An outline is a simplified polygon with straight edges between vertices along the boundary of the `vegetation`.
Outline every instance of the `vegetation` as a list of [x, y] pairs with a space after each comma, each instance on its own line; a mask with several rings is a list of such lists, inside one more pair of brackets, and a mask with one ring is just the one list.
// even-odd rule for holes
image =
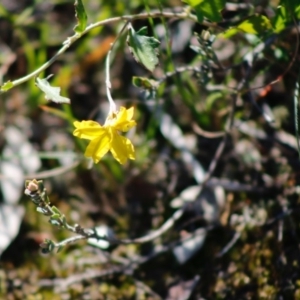
[[300, 4], [295, 0], [245, 2], [217, 0], [149, 0], [115, 1], [80, 0], [14, 1], [0, 3], [0, 191], [0, 297], [7, 299], [300, 299], [300, 279], [299, 250], [300, 229], [298, 221], [300, 203], [298, 103], [299, 93], [299, 34]]

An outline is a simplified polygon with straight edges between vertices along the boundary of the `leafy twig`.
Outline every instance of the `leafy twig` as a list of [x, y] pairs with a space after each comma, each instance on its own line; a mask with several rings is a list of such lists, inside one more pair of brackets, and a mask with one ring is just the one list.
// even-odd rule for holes
[[[13, 81], [7, 83], [9, 87], [5, 88], [5, 83], [0, 90], [0, 94], [5, 92], [12, 88], [38, 76], [41, 72], [45, 70], [58, 59], [58, 57], [64, 53], [68, 48], [84, 35], [91, 31], [93, 29], [98, 27], [116, 23], [123, 21], [130, 22], [137, 20], [146, 19], [150, 17], [153, 18], [165, 18], [188, 19], [192, 20], [197, 23], [197, 18], [193, 15], [188, 12], [182, 11], [182, 10], [178, 12], [174, 11], [161, 11], [155, 10], [150, 12], [133, 15], [128, 15], [117, 17], [111, 18], [97, 22], [86, 27], [84, 31], [80, 34], [77, 33], [72, 36], [67, 38], [67, 40], [63, 42], [63, 47], [48, 61], [40, 67], [31, 73], [23, 77]], [[216, 27], [216, 25], [212, 23], [204, 21], [203, 24], [205, 26], [212, 27]]]
[[47, 253], [51, 252], [55, 249], [60, 250], [65, 246], [83, 239], [94, 238], [100, 240], [104, 240], [112, 244], [140, 244], [149, 242], [160, 236], [173, 227], [175, 223], [183, 214], [184, 208], [177, 210], [160, 228], [142, 237], [131, 239], [117, 239], [112, 236], [100, 236], [95, 229], [86, 229], [77, 224], [73, 226], [68, 223], [64, 215], [54, 206], [52, 206], [48, 197], [47, 192], [43, 185], [42, 181], [33, 180], [25, 182], [25, 194], [31, 198], [33, 203], [37, 206], [37, 211], [49, 217], [49, 222], [54, 225], [67, 230], [78, 235], [69, 238], [57, 243], [47, 239], [41, 244], [41, 246], [43, 253]]

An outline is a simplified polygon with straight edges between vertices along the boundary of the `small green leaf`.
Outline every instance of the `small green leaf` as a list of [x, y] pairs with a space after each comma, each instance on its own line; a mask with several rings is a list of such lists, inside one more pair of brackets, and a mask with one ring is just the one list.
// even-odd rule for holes
[[288, 12], [288, 19], [292, 21], [293, 17], [294, 17], [297, 19], [299, 19], [300, 17], [300, 4], [299, 0], [281, 0], [280, 3], [280, 5], [284, 6]]
[[272, 18], [272, 23], [274, 28], [277, 33], [281, 31], [287, 27], [288, 25], [293, 23], [298, 19], [300, 18], [300, 4], [299, 0], [282, 0], [276, 10], [276, 13], [273, 19]]
[[272, 26], [270, 21], [266, 16], [260, 15], [253, 15], [245, 20], [235, 27], [229, 29], [220, 35], [218, 36], [221, 36], [225, 38], [228, 38], [240, 32], [252, 34], [257, 35], [265, 32], [272, 29]]
[[1, 91], [5, 92], [11, 89], [14, 85], [11, 81], [8, 81], [1, 86]]
[[279, 33], [281, 31], [286, 27], [286, 22], [287, 24], [288, 19], [286, 11], [286, 8], [283, 6], [278, 6], [277, 8], [275, 17], [272, 19], [272, 23], [275, 30], [275, 32]]
[[36, 86], [42, 90], [45, 94], [45, 98], [46, 100], [50, 100], [56, 103], [70, 103], [70, 99], [65, 97], [60, 96], [60, 87], [53, 87], [49, 84], [48, 80], [49, 76], [48, 77], [44, 79], [36, 78]]
[[297, 19], [298, 21], [300, 18], [300, 5], [299, 3], [297, 7], [295, 7], [294, 12]]
[[60, 220], [60, 215], [58, 214], [53, 214], [50, 218], [51, 222], [53, 220]]
[[61, 212], [60, 211], [56, 206], [52, 206], [51, 209], [57, 214], [61, 216]]
[[80, 34], [86, 29], [87, 21], [87, 17], [84, 6], [82, 2], [82, 0], [76, 0], [75, 3], [75, 9], [76, 13], [75, 15], [78, 21], [77, 25], [74, 27], [74, 31], [79, 34]]
[[236, 28], [238, 27], [233, 27], [235, 28], [231, 28], [222, 33], [219, 34], [218, 37], [227, 38], [231, 38], [229, 37], [233, 36], [238, 33], [241, 32], [241, 31]]
[[53, 250], [55, 247], [55, 245], [51, 240], [45, 239], [43, 243], [40, 244], [40, 246], [42, 249], [42, 253], [44, 254], [48, 254], [53, 251]]
[[45, 239], [44, 244], [45, 242], [48, 246], [49, 251], [52, 252], [53, 251], [55, 247], [55, 243], [51, 240]]
[[56, 214], [54, 214], [50, 217], [49, 222], [49, 223], [55, 226], [61, 227], [62, 223], [61, 225], [60, 215]]
[[65, 215], [61, 215], [61, 221], [65, 227], [67, 225], [67, 221]]
[[160, 43], [158, 40], [153, 37], [149, 37], [144, 35], [147, 31], [146, 27], [141, 28], [137, 33], [130, 25], [127, 41], [130, 51], [137, 62], [143, 65], [147, 69], [152, 72], [158, 63], [158, 47]]
[[142, 77], [138, 77], [134, 76], [132, 79], [132, 83], [137, 87], [145, 89], [156, 89], [158, 86], [158, 82], [154, 80], [148, 78]]
[[222, 21], [222, 16], [220, 13], [222, 9], [224, 9], [226, 2], [225, 0], [184, 0], [183, 2], [187, 3], [189, 5], [193, 8], [194, 8], [196, 12], [197, 18], [200, 23], [203, 22], [204, 17], [213, 22], [217, 22]]
[[241, 30], [246, 33], [255, 34], [259, 34], [271, 29], [272, 27], [270, 20], [267, 17], [263, 15], [253, 15], [241, 23], [237, 26], [237, 29]]

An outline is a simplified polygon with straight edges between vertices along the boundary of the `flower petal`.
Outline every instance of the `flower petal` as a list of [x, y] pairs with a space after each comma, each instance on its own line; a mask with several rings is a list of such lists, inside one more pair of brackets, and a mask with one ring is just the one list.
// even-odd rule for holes
[[132, 108], [127, 109], [127, 120], [131, 120], [133, 116], [134, 112], [134, 107], [130, 107]]
[[82, 121], [80, 122], [76, 121], [73, 123], [76, 128], [73, 133], [73, 135], [83, 139], [87, 139], [91, 140], [104, 134], [105, 130], [100, 124], [94, 121]]
[[119, 130], [125, 132], [132, 128], [132, 127], [136, 126], [136, 122], [133, 120], [131, 120], [133, 116], [134, 112], [134, 107], [129, 108], [128, 110], [124, 107], [120, 107], [120, 109], [118, 113], [117, 114], [115, 122], [110, 126], [112, 126], [117, 130]]
[[120, 135], [116, 133], [117, 134], [113, 134], [113, 138], [111, 144], [111, 148], [110, 150], [115, 159], [121, 164], [123, 164], [126, 162], [128, 158], [134, 160], [135, 158], [135, 154], [134, 147], [130, 140], [125, 137], [121, 136]]
[[98, 137], [93, 139], [89, 144], [86, 149], [85, 154], [86, 157], [92, 157], [95, 163], [98, 163], [103, 156], [110, 150], [111, 146], [112, 138], [111, 134], [107, 131], [105, 131], [103, 135], [98, 138]]

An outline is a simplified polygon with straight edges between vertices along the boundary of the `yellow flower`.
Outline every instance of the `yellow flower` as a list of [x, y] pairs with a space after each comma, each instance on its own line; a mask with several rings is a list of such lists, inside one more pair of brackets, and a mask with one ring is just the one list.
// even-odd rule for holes
[[134, 107], [127, 109], [121, 106], [119, 111], [110, 113], [107, 118], [104, 125], [102, 126], [98, 123], [94, 121], [80, 121], [82, 122], [75, 121], [74, 125], [76, 128], [73, 133], [74, 136], [84, 139], [90, 140], [90, 142], [86, 149], [85, 154], [86, 157], [91, 157], [97, 164], [103, 156], [110, 150], [114, 157], [120, 164], [124, 164], [128, 158], [134, 160], [135, 156], [134, 148], [130, 140], [120, 135], [120, 131], [126, 132], [133, 127], [136, 126], [136, 122], [132, 119], [134, 112]]

